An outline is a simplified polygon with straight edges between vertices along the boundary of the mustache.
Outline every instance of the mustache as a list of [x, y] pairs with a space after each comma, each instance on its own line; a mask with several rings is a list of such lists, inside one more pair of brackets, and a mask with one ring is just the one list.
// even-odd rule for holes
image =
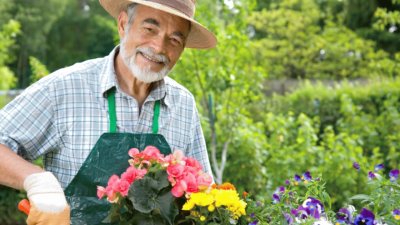
[[169, 58], [163, 54], [157, 54], [153, 48], [149, 47], [137, 47], [136, 50], [135, 54], [140, 53], [152, 59], [153, 60], [163, 64], [168, 65], [170, 62]]

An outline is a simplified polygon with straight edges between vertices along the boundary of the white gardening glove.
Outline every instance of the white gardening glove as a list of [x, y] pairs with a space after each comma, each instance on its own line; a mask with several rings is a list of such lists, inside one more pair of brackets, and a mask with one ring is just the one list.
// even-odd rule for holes
[[50, 172], [44, 172], [40, 173], [35, 173], [30, 175], [25, 178], [24, 183], [24, 189], [26, 190], [31, 206], [29, 214], [27, 220], [27, 225], [70, 225], [70, 209], [67, 203], [63, 190], [60, 185], [56, 177]]

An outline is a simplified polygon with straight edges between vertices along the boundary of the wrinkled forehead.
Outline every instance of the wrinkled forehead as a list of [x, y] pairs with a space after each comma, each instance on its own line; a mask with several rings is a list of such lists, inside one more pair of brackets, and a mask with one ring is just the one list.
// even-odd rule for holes
[[190, 21], [175, 15], [156, 9], [143, 5], [137, 5], [136, 7], [135, 20], [140, 23], [145, 23], [154, 25], [160, 27], [165, 27], [167, 26], [174, 31], [178, 31], [187, 36], [190, 30], [191, 25]]

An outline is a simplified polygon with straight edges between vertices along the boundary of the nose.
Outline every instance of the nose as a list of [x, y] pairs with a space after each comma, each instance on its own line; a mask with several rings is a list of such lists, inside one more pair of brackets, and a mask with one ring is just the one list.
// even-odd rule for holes
[[151, 46], [155, 51], [155, 53], [160, 54], [165, 54], [166, 48], [166, 36], [161, 34], [154, 37], [153, 40], [151, 44], [153, 46]]

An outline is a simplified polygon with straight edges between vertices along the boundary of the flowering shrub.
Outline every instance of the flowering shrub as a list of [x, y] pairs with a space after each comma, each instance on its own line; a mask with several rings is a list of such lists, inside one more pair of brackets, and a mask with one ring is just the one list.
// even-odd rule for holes
[[[321, 178], [314, 179], [309, 172], [305, 172], [303, 176], [295, 175], [291, 180], [286, 180], [285, 185], [278, 188], [273, 195], [270, 202], [257, 201], [250, 199], [246, 199], [248, 206], [246, 210], [251, 220], [250, 225], [279, 224], [311, 224], [315, 225], [342, 224], [365, 225], [391, 225], [400, 224], [400, 199], [399, 170], [395, 169], [391, 170], [388, 177], [385, 177], [380, 174], [384, 167], [384, 164], [380, 164], [367, 174], [372, 192], [368, 195], [364, 194], [356, 195], [349, 200], [359, 200], [362, 206], [359, 212], [354, 206], [350, 205], [340, 209], [335, 213], [331, 208], [331, 201], [330, 196], [326, 193], [324, 183]], [[360, 165], [354, 162], [353, 167], [360, 171]]]
[[194, 158], [185, 157], [181, 151], [176, 151], [172, 154], [164, 157], [157, 148], [150, 146], [140, 152], [135, 148], [129, 150], [128, 155], [133, 158], [128, 161], [130, 165], [121, 176], [115, 175], [111, 176], [106, 187], [97, 187], [97, 194], [99, 198], [106, 197], [109, 202], [113, 203], [109, 217], [103, 222], [113, 222], [133, 224], [140, 224], [144, 222], [151, 224], [176, 224], [180, 219], [186, 220], [178, 216], [181, 207], [179, 201], [193, 193], [207, 190], [210, 186], [212, 182], [211, 176], [203, 172], [199, 163]]

